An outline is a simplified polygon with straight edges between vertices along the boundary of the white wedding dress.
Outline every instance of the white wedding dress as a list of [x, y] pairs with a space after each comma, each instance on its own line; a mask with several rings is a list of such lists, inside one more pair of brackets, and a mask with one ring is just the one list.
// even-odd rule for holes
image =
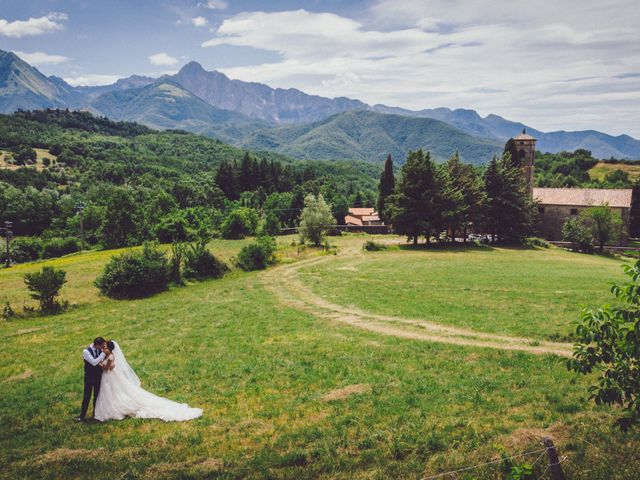
[[153, 394], [141, 388], [139, 378], [128, 364], [124, 355], [118, 344], [114, 342], [115, 346], [110, 359], [114, 364], [114, 368], [103, 372], [99, 394], [96, 403], [94, 419], [104, 421], [115, 419], [119, 420], [128, 417], [160, 419], [164, 421], [186, 421], [200, 417], [204, 411], [199, 408], [193, 408], [186, 404], [181, 404]]

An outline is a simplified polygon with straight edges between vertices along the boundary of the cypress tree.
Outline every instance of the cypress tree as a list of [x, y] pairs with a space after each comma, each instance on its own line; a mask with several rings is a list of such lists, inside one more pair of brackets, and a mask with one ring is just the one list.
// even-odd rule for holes
[[384, 169], [381, 175], [378, 190], [377, 209], [381, 219], [387, 224], [387, 218], [385, 214], [385, 207], [386, 199], [393, 193], [395, 186], [395, 181], [393, 169], [393, 163], [391, 155], [389, 154], [385, 162]]

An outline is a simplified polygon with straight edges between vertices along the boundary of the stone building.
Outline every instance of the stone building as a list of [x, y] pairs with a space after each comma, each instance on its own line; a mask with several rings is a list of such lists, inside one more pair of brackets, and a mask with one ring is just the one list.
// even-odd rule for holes
[[562, 227], [566, 219], [577, 215], [586, 208], [605, 204], [619, 214], [623, 223], [623, 231], [619, 241], [619, 245], [624, 245], [628, 242], [628, 238], [632, 193], [632, 189], [592, 189], [570, 188], [533, 188], [533, 180], [536, 138], [528, 135], [524, 129], [522, 133], [514, 138], [521, 159], [527, 187], [533, 198], [538, 202], [539, 214], [538, 230], [540, 235], [548, 240], [557, 241], [562, 240]]
[[349, 208], [349, 214], [345, 218], [345, 224], [353, 226], [380, 226], [384, 225], [374, 208]]
[[577, 216], [583, 210], [589, 207], [606, 204], [622, 218], [623, 226], [623, 231], [619, 241], [619, 245], [625, 245], [628, 241], [629, 222], [632, 193], [632, 189], [592, 189], [570, 188], [533, 188], [533, 198], [538, 202], [539, 216], [539, 224], [538, 228], [540, 235], [549, 240], [562, 240], [562, 226], [566, 219], [572, 216]]

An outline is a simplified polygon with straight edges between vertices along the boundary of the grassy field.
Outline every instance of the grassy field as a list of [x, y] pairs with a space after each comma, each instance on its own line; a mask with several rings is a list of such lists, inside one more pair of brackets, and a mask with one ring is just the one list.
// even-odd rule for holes
[[426, 251], [407, 247], [400, 250], [349, 256], [301, 270], [304, 282], [322, 297], [346, 306], [355, 305], [367, 311], [388, 315], [431, 320], [440, 323], [492, 333], [523, 336], [544, 339], [567, 339], [581, 305], [600, 304], [610, 300], [609, 288], [612, 281], [621, 281], [624, 277], [620, 260], [597, 256], [587, 256], [568, 252], [557, 248], [543, 249], [510, 249], [483, 247], [434, 249]]
[[[58, 158], [53, 155], [46, 149], [34, 148], [36, 155], [36, 163], [27, 167], [35, 168], [39, 170], [43, 170], [44, 168], [43, 159], [46, 158], [50, 160], [55, 160]], [[6, 151], [0, 150], [0, 168], [13, 169], [23, 168], [24, 166], [13, 165], [7, 162], [8, 158], [12, 153]]]
[[592, 180], [598, 180], [603, 181], [606, 175], [616, 170], [621, 170], [628, 173], [631, 181], [633, 181], [640, 177], [640, 164], [626, 164], [622, 163], [614, 164], [610, 164], [602, 162], [599, 162], [588, 171], [589, 175]]
[[[190, 284], [141, 301], [111, 301], [96, 295], [91, 280], [113, 252], [91, 252], [45, 263], [66, 267], [70, 279], [62, 295], [79, 306], [56, 317], [21, 318], [0, 324], [0, 478], [85, 478], [98, 470], [113, 478], [380, 478], [416, 478], [498, 458], [502, 451], [512, 454], [539, 449], [538, 435], [551, 434], [567, 459], [564, 465], [571, 479], [631, 479], [640, 477], [640, 436], [613, 431], [610, 411], [594, 409], [584, 396], [587, 380], [568, 373], [555, 356], [407, 340], [371, 332], [325, 319], [282, 302], [273, 293], [273, 279], [288, 267], [265, 273], [233, 272], [223, 279]], [[418, 293], [447, 288], [449, 279], [415, 275], [417, 263], [436, 264], [448, 256], [486, 255], [474, 261], [485, 264], [484, 286], [496, 281], [496, 265], [519, 264], [531, 254], [530, 264], [556, 264], [563, 258], [565, 270], [577, 269], [573, 280], [593, 289], [595, 301], [602, 282], [619, 279], [618, 261], [549, 250], [516, 251], [499, 249], [483, 252], [393, 251], [362, 255], [352, 262], [364, 238], [350, 235], [336, 240], [340, 250], [334, 258], [308, 249], [299, 256], [289, 237], [281, 239], [280, 255], [285, 264], [318, 257], [322, 266], [302, 268], [301, 278], [315, 291], [338, 300], [350, 296], [334, 292], [309, 274], [336, 283], [335, 290], [348, 288], [339, 275], [352, 275], [352, 267], [371, 284], [393, 277], [391, 270], [405, 271], [397, 277], [412, 278], [417, 291], [411, 299], [427, 304]], [[81, 349], [98, 333], [118, 340], [148, 390], [205, 409], [204, 417], [184, 424], [130, 419], [118, 422], [78, 424], [73, 421], [78, 412], [82, 387]], [[0, 270], [0, 297], [22, 298], [20, 274], [43, 264]], [[382, 302], [396, 302], [393, 314], [414, 316], [421, 308], [400, 310], [399, 286], [370, 293]], [[243, 243], [215, 241], [210, 247], [223, 258], [231, 258]], [[546, 300], [576, 314], [573, 296], [549, 295]], [[456, 300], [461, 302], [478, 277], [457, 277], [461, 283]], [[499, 478], [494, 467], [472, 471], [469, 478]], [[567, 332], [559, 326], [544, 333]], [[539, 475], [543, 469], [540, 459], [535, 468]], [[523, 457], [533, 463], [540, 455]]]

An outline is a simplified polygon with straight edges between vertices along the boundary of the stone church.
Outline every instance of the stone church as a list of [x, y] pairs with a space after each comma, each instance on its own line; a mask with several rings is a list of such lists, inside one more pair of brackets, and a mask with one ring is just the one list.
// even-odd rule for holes
[[622, 217], [623, 231], [619, 241], [619, 245], [625, 245], [628, 241], [628, 236], [632, 195], [632, 189], [593, 189], [571, 188], [542, 188], [534, 187], [535, 138], [529, 135], [524, 131], [514, 138], [518, 152], [521, 158], [527, 187], [534, 200], [538, 201], [539, 217], [538, 231], [540, 235], [548, 240], [557, 241], [562, 241], [562, 226], [566, 219], [572, 216], [576, 216], [583, 210], [590, 207], [606, 204]]

